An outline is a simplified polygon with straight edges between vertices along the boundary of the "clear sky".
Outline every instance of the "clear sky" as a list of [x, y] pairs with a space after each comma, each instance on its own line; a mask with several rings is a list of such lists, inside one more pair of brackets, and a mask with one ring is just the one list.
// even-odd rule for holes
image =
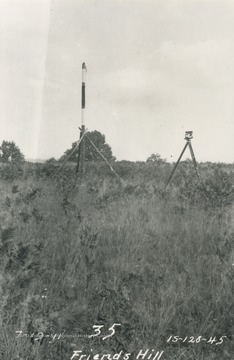
[[[194, 130], [193, 148], [198, 161], [213, 161], [234, 162], [234, 1], [220, 0], [71, 0], [0, 0], [0, 140], [14, 140], [26, 157], [43, 159], [61, 156], [78, 137], [81, 118], [81, 65], [84, 60], [87, 66], [86, 115], [86, 126], [90, 131], [98, 130], [104, 134], [118, 160], [145, 160], [154, 152], [171, 161], [176, 161], [184, 145], [184, 131]], [[189, 157], [189, 151], [184, 157]]]

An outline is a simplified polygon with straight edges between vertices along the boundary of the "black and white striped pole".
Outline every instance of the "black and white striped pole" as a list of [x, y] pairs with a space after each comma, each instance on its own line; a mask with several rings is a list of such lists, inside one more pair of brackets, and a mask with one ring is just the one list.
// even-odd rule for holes
[[[86, 75], [87, 69], [85, 64], [83, 61], [82, 68], [82, 77], [81, 96], [81, 122], [80, 137], [81, 139], [85, 131], [85, 115], [86, 95]], [[80, 162], [81, 164], [81, 172], [83, 173], [85, 170], [85, 139], [83, 136], [83, 139], [79, 147], [78, 154], [76, 172], [78, 174]]]

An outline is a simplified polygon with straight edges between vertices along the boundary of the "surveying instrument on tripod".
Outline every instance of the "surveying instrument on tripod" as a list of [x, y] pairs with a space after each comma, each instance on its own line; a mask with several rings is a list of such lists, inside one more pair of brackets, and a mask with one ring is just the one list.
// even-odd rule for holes
[[171, 180], [180, 161], [187, 147], [189, 147], [190, 152], [195, 170], [199, 180], [200, 180], [200, 174], [198, 170], [198, 166], [197, 163], [192, 146], [191, 141], [191, 140], [193, 137], [193, 131], [186, 131], [185, 133], [185, 137], [186, 143], [178, 159], [170, 176], [164, 188], [165, 190]]

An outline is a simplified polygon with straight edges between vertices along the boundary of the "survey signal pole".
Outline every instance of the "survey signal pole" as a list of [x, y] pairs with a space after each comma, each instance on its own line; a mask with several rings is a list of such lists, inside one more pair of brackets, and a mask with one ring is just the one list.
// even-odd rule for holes
[[82, 76], [81, 95], [81, 119], [80, 138], [84, 138], [83, 139], [79, 147], [78, 154], [77, 162], [76, 173], [78, 173], [80, 165], [81, 165], [81, 172], [84, 173], [85, 169], [85, 139], [83, 136], [83, 135], [85, 131], [85, 116], [86, 96], [86, 77], [87, 69], [85, 63], [83, 63], [82, 66]]

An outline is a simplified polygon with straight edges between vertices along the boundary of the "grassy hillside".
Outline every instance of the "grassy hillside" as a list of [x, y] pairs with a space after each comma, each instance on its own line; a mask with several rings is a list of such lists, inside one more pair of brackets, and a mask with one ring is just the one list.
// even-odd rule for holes
[[[131, 353], [130, 359], [135, 359], [140, 349], [164, 350], [161, 360], [191, 359], [195, 360], [232, 359], [234, 334], [234, 179], [233, 167], [222, 164], [201, 164], [201, 172], [204, 184], [199, 183], [189, 162], [181, 163], [169, 187], [163, 192], [163, 187], [172, 167], [168, 164], [154, 164], [121, 162], [115, 164], [115, 169], [126, 182], [122, 184], [102, 163], [88, 166], [83, 180], [75, 175], [73, 165], [68, 165], [58, 176], [54, 176], [57, 164], [27, 164], [20, 168], [8, 166], [1, 168], [0, 183], [1, 201], [0, 286], [1, 297], [0, 310], [0, 357], [5, 360], [67, 360], [71, 358], [74, 350], [82, 350], [86, 354], [102, 354]], [[101, 335], [111, 334], [108, 330], [115, 322], [122, 325], [114, 327], [117, 333], [103, 341], [101, 336], [90, 338], [86, 337], [94, 332], [93, 325], [105, 325], [101, 330]], [[45, 337], [42, 342], [35, 340], [39, 332], [56, 337]], [[183, 340], [178, 340], [170, 336], [178, 336]], [[34, 339], [29, 336], [34, 333]]]

